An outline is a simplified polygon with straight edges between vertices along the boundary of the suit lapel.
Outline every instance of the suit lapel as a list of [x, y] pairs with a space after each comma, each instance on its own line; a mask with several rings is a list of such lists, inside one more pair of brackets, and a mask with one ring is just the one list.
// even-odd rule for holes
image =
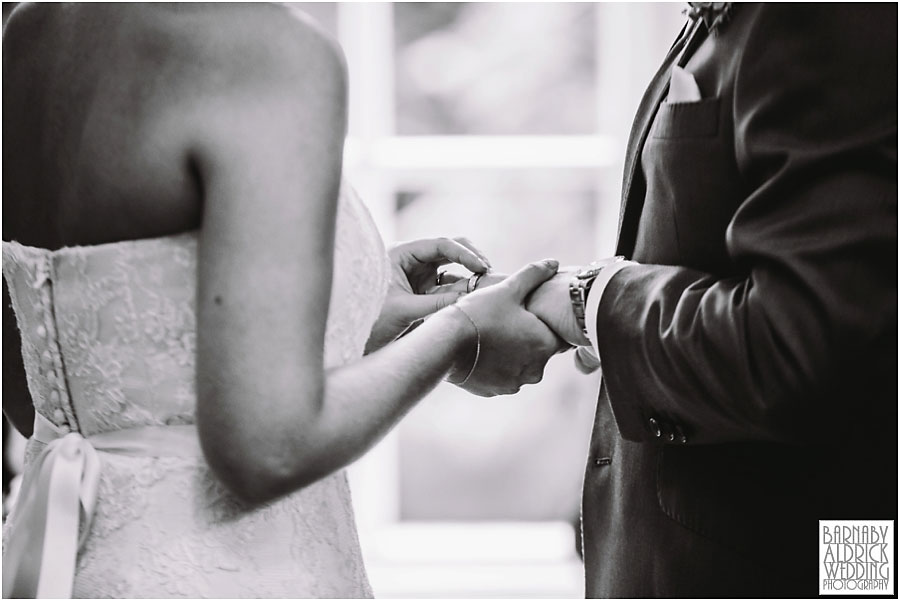
[[660, 104], [668, 89], [672, 65], [677, 61], [682, 65], [705, 37], [699, 32], [707, 30], [699, 19], [686, 27], [682, 36], [672, 47], [644, 95], [638, 109], [630, 134], [626, 154], [621, 204], [620, 208], [616, 254], [630, 256], [634, 246], [638, 222], [643, 204], [643, 186], [638, 186], [632, 195], [633, 185], [640, 160], [640, 155], [654, 117]]

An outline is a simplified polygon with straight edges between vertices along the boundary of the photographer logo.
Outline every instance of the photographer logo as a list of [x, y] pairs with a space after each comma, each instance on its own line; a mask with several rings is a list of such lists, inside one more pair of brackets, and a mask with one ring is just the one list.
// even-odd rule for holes
[[894, 520], [819, 520], [819, 595], [855, 595], [894, 594]]

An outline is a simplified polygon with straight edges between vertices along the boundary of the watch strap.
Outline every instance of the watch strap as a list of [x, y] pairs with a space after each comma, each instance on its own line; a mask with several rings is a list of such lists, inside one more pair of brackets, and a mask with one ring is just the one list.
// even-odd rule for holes
[[573, 311], [578, 325], [587, 338], [588, 332], [585, 321], [585, 313], [588, 293], [597, 277], [603, 269], [613, 264], [625, 260], [624, 256], [616, 256], [594, 262], [585, 267], [575, 274], [569, 285], [569, 293]]

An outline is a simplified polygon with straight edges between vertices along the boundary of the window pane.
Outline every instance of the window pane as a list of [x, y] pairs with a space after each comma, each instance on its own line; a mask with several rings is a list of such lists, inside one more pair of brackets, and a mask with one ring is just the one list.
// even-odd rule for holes
[[[518, 395], [483, 399], [443, 383], [399, 425], [401, 518], [408, 520], [577, 520], [587, 448], [598, 386], [598, 377], [579, 374], [573, 366], [571, 352], [551, 359], [541, 384], [524, 387]], [[589, 262], [596, 246], [593, 232], [597, 202], [589, 177], [565, 178], [555, 171], [543, 174], [515, 172], [465, 179], [461, 182], [439, 181], [399, 195], [398, 237], [402, 239], [441, 235], [466, 235], [488, 255], [497, 271], [510, 272], [531, 260], [555, 256], [565, 264]]]
[[597, 125], [595, 83], [595, 6], [591, 3], [396, 3], [394, 7], [396, 55], [397, 125], [399, 134], [585, 134], [595, 132]]

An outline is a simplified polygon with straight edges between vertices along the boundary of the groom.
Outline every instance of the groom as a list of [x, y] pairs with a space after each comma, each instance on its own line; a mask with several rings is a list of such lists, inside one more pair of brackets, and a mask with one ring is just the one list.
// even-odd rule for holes
[[586, 594], [590, 597], [817, 596], [819, 520], [896, 520], [897, 512], [897, 5], [705, 5], [699, 6], [651, 83], [638, 110], [627, 149], [617, 254], [629, 257], [558, 275], [532, 295], [530, 307], [573, 346], [583, 369], [602, 364], [603, 379], [584, 483], [583, 524]]

